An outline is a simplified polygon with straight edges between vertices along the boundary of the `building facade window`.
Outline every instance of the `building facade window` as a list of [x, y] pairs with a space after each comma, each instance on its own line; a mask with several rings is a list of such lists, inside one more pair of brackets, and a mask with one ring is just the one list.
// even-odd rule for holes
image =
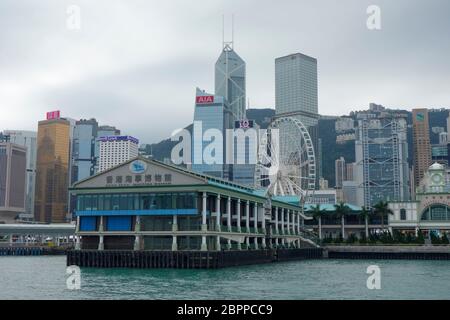
[[404, 221], [405, 220], [407, 219], [406, 211], [407, 210], [402, 208], [400, 211], [400, 220]]
[[448, 206], [444, 205], [431, 205], [431, 206], [425, 209], [422, 215], [421, 221], [450, 221], [450, 209]]
[[77, 195], [77, 211], [95, 211], [99, 210], [103, 211], [118, 210], [147, 210], [170, 209], [197, 209], [198, 197], [197, 193], [134, 193], [132, 194], [97, 194]]

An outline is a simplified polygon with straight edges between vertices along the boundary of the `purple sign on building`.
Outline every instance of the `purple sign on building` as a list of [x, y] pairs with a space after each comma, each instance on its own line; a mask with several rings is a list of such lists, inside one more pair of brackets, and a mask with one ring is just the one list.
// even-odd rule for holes
[[136, 144], [139, 144], [139, 140], [138, 139], [131, 136], [102, 136], [104, 137], [99, 137], [98, 140], [103, 142], [114, 141], [130, 141]]

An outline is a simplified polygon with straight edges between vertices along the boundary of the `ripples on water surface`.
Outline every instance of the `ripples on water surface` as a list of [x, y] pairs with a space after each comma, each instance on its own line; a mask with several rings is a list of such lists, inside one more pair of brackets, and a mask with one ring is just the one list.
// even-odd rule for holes
[[[450, 299], [450, 261], [354, 260], [316, 260], [249, 266], [215, 270], [176, 270], [172, 269], [162, 270], [148, 269], [144, 270], [130, 269], [82, 269], [82, 288], [78, 291], [71, 291], [66, 288], [65, 257], [0, 257], [0, 299], [278, 299], [282, 300], [291, 299]], [[366, 268], [373, 264], [380, 266], [382, 274], [382, 290], [368, 290], [366, 286], [367, 275]]]

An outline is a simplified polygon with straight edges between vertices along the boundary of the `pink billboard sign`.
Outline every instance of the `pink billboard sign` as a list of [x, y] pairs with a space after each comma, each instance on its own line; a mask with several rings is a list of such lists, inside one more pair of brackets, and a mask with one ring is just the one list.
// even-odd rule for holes
[[196, 104], [207, 104], [214, 103], [214, 96], [197, 96], [196, 99]]
[[47, 112], [46, 116], [47, 120], [58, 119], [60, 118], [60, 111], [58, 110], [56, 111]]

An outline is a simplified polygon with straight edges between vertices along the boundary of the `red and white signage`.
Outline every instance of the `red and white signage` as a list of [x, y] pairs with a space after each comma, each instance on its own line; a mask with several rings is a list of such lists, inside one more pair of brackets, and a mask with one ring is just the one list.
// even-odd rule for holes
[[209, 104], [214, 103], [214, 96], [197, 96], [196, 99], [196, 104]]
[[60, 111], [59, 110], [55, 111], [47, 112], [47, 120], [58, 119], [60, 118]]

